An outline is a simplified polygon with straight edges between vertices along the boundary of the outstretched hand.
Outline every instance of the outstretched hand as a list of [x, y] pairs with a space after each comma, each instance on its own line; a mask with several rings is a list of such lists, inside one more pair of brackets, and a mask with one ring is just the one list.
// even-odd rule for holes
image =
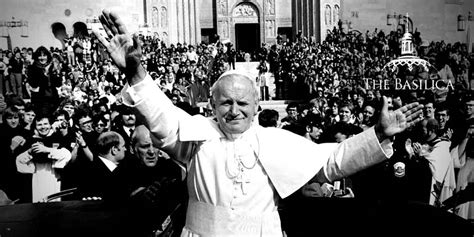
[[116, 12], [112, 12], [106, 9], [104, 9], [99, 19], [105, 31], [106, 36], [96, 28], [92, 28], [93, 32], [109, 53], [113, 61], [120, 70], [125, 74], [129, 84], [133, 85], [141, 81], [146, 75], [145, 70], [141, 64], [141, 60], [142, 54], [140, 45], [137, 36], [130, 37], [125, 25]]
[[375, 126], [375, 130], [379, 141], [383, 141], [384, 139], [393, 137], [393, 136], [402, 132], [406, 129], [414, 125], [423, 119], [421, 116], [422, 112], [423, 105], [421, 105], [417, 102], [411, 103], [400, 108], [394, 111], [389, 111], [387, 98], [384, 95], [383, 100], [383, 105], [377, 125]]

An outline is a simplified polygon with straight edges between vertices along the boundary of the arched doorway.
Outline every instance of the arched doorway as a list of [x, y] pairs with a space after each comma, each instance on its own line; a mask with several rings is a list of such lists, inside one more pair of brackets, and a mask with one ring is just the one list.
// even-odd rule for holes
[[251, 53], [258, 49], [260, 45], [261, 39], [261, 28], [260, 24], [259, 11], [257, 7], [253, 4], [249, 2], [242, 2], [235, 7], [232, 12], [232, 17], [234, 25], [235, 32], [235, 39], [236, 49]]

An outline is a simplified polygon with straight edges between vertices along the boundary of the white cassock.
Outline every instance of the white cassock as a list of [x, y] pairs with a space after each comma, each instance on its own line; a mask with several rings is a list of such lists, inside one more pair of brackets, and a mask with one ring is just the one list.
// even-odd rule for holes
[[54, 148], [48, 156], [51, 162], [34, 163], [33, 156], [26, 151], [17, 156], [16, 161], [16, 166], [19, 173], [32, 173], [32, 202], [44, 202], [46, 197], [50, 195], [61, 191], [61, 182], [58, 170], [64, 168], [71, 158], [71, 153], [65, 148], [58, 149]]
[[280, 220], [277, 210], [278, 200], [288, 196], [301, 187], [317, 174], [332, 180], [351, 174], [363, 168], [380, 162], [391, 156], [393, 152], [390, 141], [379, 143], [373, 128], [339, 144], [316, 144], [302, 137], [281, 129], [273, 128], [265, 128], [255, 125], [237, 138], [229, 138], [219, 128], [217, 123], [211, 119], [200, 116], [191, 116], [174, 106], [153, 82], [148, 74], [143, 81], [131, 87], [126, 86], [123, 91], [124, 102], [136, 108], [138, 118], [143, 120], [153, 135], [155, 144], [163, 149], [173, 158], [185, 163], [188, 172], [187, 181], [189, 200], [185, 227], [181, 236], [282, 236]]

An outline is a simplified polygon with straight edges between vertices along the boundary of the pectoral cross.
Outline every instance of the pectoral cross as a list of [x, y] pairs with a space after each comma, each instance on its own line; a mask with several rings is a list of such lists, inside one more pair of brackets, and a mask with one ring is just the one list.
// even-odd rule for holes
[[243, 169], [242, 167], [241, 171], [234, 181], [235, 183], [239, 183], [240, 184], [243, 195], [247, 195], [246, 184], [250, 183], [250, 180], [244, 176]]

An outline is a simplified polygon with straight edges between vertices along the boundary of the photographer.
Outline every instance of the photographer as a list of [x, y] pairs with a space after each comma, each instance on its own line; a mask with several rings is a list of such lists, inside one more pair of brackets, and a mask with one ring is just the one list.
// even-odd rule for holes
[[61, 181], [58, 169], [64, 168], [71, 158], [71, 152], [61, 145], [61, 138], [56, 135], [51, 125], [50, 118], [45, 115], [38, 115], [35, 119], [35, 134], [31, 137], [28, 138], [25, 147], [28, 149], [16, 157], [16, 169], [21, 173], [29, 173], [33, 174], [32, 179], [32, 202], [39, 202], [44, 201], [44, 198], [61, 190]]
[[54, 130], [55, 134], [60, 140], [61, 147], [64, 147], [70, 151], [74, 150], [73, 149], [76, 145], [76, 137], [74, 132], [72, 128], [69, 124], [69, 115], [67, 111], [63, 110], [58, 110], [53, 114], [54, 122], [52, 125], [52, 129]]

